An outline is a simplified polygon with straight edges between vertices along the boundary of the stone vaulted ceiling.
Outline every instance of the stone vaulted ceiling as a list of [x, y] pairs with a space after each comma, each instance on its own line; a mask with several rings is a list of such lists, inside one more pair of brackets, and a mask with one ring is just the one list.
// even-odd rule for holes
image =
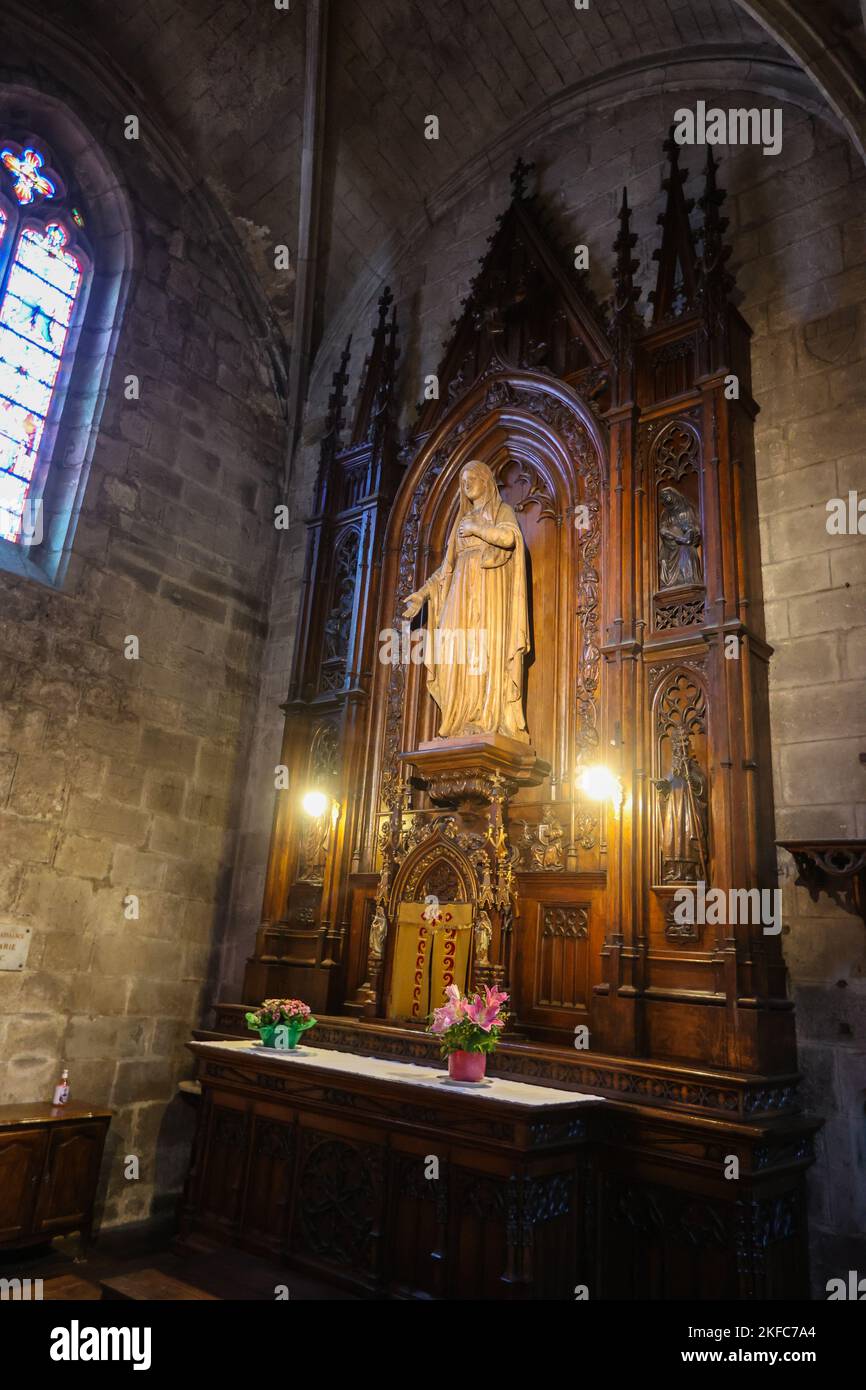
[[[492, 148], [506, 130], [568, 88], [659, 60], [751, 54], [788, 65], [815, 57], [815, 43], [800, 23], [804, 14], [821, 27], [824, 51], [814, 59], [836, 65], [841, 51], [866, 56], [859, 0], [716, 0], [592, 0], [588, 11], [576, 11], [569, 0], [439, 0], [331, 0], [317, 329], [320, 333], [385, 239], [410, 227], [429, 200], [472, 159]], [[289, 10], [277, 10], [269, 0], [39, 0], [39, 14], [99, 42], [185, 149], [192, 167], [217, 195], [233, 220], [287, 336], [291, 337], [295, 276], [273, 270], [273, 245], [297, 246], [305, 58], [305, 0], [289, 0]], [[426, 114], [440, 117], [440, 140], [421, 139]], [[765, 27], [782, 33], [782, 44]]]
[[[435, 193], [461, 166], [496, 141], [507, 128], [566, 88], [643, 59], [711, 46], [780, 54], [765, 32], [731, 0], [599, 0], [580, 13], [566, 0], [498, 0], [482, 5], [461, 2], [430, 6], [422, 0], [383, 0], [368, 6], [337, 0], [329, 97], [328, 142], [336, 213], [330, 225], [328, 299], [334, 304], [369, 250]], [[430, 112], [440, 119], [439, 141], [423, 141], [423, 117]]]

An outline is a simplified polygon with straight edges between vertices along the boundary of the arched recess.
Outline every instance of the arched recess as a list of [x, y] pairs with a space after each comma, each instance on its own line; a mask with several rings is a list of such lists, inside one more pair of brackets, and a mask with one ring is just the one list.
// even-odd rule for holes
[[[644, 484], [644, 496], [648, 513], [645, 524], [652, 541], [645, 554], [645, 590], [653, 596], [652, 633], [672, 632], [682, 627], [701, 627], [706, 622], [706, 589], [703, 580], [705, 560], [707, 523], [704, 493], [703, 452], [699, 426], [699, 411], [694, 408], [673, 417], [651, 422], [644, 428], [643, 443], [648, 455]], [[701, 573], [690, 580], [668, 582], [661, 572], [661, 532], [666, 498], [671, 495], [692, 509], [699, 524], [699, 535], [695, 548]]]
[[[652, 748], [652, 779], [662, 779], [671, 777], [674, 761], [673, 744], [679, 738], [688, 742], [688, 756], [693, 759], [702, 779], [709, 789], [710, 777], [708, 745], [710, 704], [703, 661], [699, 659], [690, 661], [673, 661], [650, 669], [649, 682], [651, 694]], [[655, 889], [685, 882], [695, 882], [698, 878], [683, 879], [665, 868], [662, 859], [658, 818], [652, 817], [650, 838], [652, 860], [649, 880]], [[712, 845], [708, 842], [703, 874], [705, 881], [711, 882]]]
[[390, 908], [392, 918], [396, 918], [396, 910], [401, 901], [423, 902], [428, 895], [432, 895], [444, 902], [463, 903], [474, 901], [476, 889], [475, 878], [469, 858], [454, 844], [447, 842], [437, 835], [433, 841], [407, 857], [396, 875]]
[[[601, 551], [607, 508], [607, 444], [603, 427], [575, 392], [553, 376], [517, 369], [497, 359], [451, 409], [418, 452], [398, 490], [387, 527], [378, 630], [401, 630], [403, 601], [440, 563], [456, 506], [459, 471], [470, 459], [480, 458], [496, 472], [503, 495], [517, 513], [528, 551], [532, 648], [527, 668], [526, 699], [530, 736], [539, 756], [550, 763], [553, 795], [568, 797], [577, 757], [590, 754], [600, 738]], [[427, 692], [422, 665], [401, 662], [387, 666], [377, 662], [373, 686], [366, 835], [371, 849], [378, 817], [402, 775], [398, 754], [437, 734], [436, 708]], [[541, 802], [548, 793], [543, 787], [520, 795]]]
[[68, 184], [67, 203], [83, 208], [87, 249], [93, 272], [71, 325], [64, 359], [71, 362], [71, 371], [61, 371], [38, 469], [44, 517], [44, 534], [40, 543], [27, 546], [3, 543], [0, 563], [4, 569], [56, 586], [63, 583], [96, 441], [133, 271], [134, 241], [129, 197], [104, 147], [98, 143], [77, 114], [59, 98], [32, 87], [10, 82], [0, 84], [0, 134], [14, 139], [22, 129], [48, 149]]

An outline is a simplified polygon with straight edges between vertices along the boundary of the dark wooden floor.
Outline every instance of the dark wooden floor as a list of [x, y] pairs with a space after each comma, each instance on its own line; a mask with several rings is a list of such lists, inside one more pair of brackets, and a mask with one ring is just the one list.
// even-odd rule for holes
[[355, 1294], [240, 1251], [227, 1249], [213, 1254], [182, 1258], [171, 1252], [169, 1238], [165, 1232], [140, 1231], [112, 1232], [107, 1233], [94, 1243], [86, 1261], [77, 1260], [78, 1247], [77, 1238], [57, 1239], [51, 1246], [24, 1250], [0, 1252], [0, 1278], [41, 1278], [45, 1284], [54, 1279], [72, 1276], [98, 1289], [101, 1281], [147, 1269], [156, 1270], [221, 1299], [237, 1301], [273, 1301], [277, 1285], [286, 1285], [291, 1301], [330, 1300], [355, 1300]]

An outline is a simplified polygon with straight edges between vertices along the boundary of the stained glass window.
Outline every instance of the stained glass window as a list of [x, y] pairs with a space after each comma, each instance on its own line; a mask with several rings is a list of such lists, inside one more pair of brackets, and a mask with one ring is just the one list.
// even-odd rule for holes
[[54, 197], [58, 186], [40, 172], [45, 162], [40, 152], [28, 147], [17, 154], [11, 149], [0, 150], [0, 162], [8, 172], [13, 192], [23, 212], [15, 237], [16, 214], [0, 211], [0, 445], [0, 538], [20, 544], [27, 503], [33, 482], [36, 464], [83, 275], [83, 262], [69, 247], [69, 234], [60, 221], [50, 220], [35, 225], [31, 215], [23, 213], [25, 205], [39, 204]]
[[37, 196], [52, 197], [56, 191], [55, 183], [40, 172], [44, 164], [44, 160], [41, 154], [33, 148], [25, 148], [19, 157], [11, 148], [0, 151], [0, 159], [14, 178], [14, 192], [20, 204], [31, 204]]

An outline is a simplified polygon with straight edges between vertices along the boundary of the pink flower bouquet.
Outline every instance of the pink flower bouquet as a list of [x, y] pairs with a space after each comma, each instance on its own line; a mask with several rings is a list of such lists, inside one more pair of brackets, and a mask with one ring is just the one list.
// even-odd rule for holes
[[317, 1020], [311, 1016], [311, 1007], [299, 999], [266, 999], [257, 1010], [246, 1012], [245, 1017], [248, 1028], [259, 1033], [263, 1046], [292, 1050], [297, 1047], [298, 1039], [302, 1033], [316, 1024]]
[[428, 1030], [439, 1038], [442, 1057], [455, 1052], [473, 1052], [488, 1054], [494, 1051], [507, 1016], [502, 1007], [509, 997], [507, 993], [484, 986], [484, 992], [469, 996], [462, 995], [455, 984], [446, 989], [446, 1003], [434, 1011]]

